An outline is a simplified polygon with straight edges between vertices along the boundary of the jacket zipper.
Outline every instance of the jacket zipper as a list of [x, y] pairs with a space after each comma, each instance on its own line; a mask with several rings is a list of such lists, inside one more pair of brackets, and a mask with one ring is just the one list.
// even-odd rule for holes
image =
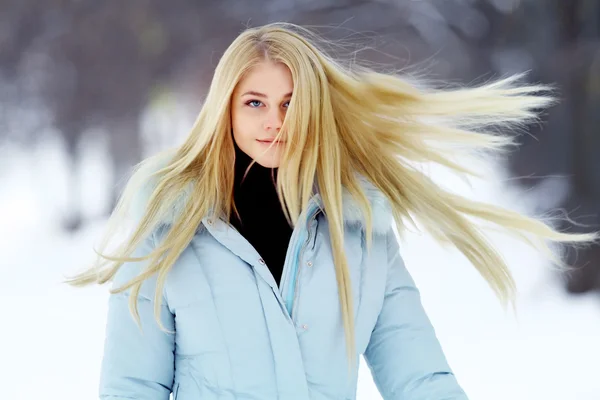
[[295, 321], [295, 310], [297, 306], [297, 301], [299, 284], [299, 280], [298, 278], [300, 274], [302, 265], [299, 261], [302, 259], [302, 256], [307, 246], [310, 242], [312, 238], [312, 229], [310, 229], [310, 225], [318, 212], [318, 207], [312, 211], [310, 216], [307, 220], [305, 229], [309, 230], [307, 238], [302, 245], [302, 247], [295, 261], [295, 267], [296, 273], [293, 281], [289, 284], [294, 288], [293, 292], [293, 296], [291, 306], [291, 311], [290, 315], [294, 323]]
[[[312, 221], [318, 213], [319, 207], [315, 205], [306, 223], [305, 229], [308, 230], [308, 238], [304, 242], [296, 258], [294, 267], [296, 267], [291, 271], [297, 270], [295, 275], [289, 285], [293, 288], [292, 297], [291, 303], [288, 308], [287, 300], [285, 305], [290, 315], [292, 322], [295, 322], [293, 317], [296, 306], [297, 293], [299, 285], [298, 280], [301, 264], [300, 266], [299, 261], [306, 247], [312, 238], [312, 230], [309, 230], [309, 226]], [[227, 222], [227, 225], [239, 233], [239, 232], [231, 223]], [[288, 299], [290, 296], [288, 293]]]

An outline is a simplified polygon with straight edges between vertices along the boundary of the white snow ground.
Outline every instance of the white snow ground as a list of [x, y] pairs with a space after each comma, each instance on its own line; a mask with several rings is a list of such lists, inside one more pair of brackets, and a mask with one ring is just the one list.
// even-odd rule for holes
[[[3, 399], [31, 400], [48, 399], [97, 399], [97, 386], [103, 347], [107, 287], [75, 289], [59, 283], [64, 275], [78, 270], [84, 262], [91, 260], [93, 246], [105, 221], [98, 220], [73, 237], [63, 234], [57, 227], [60, 207], [65, 204], [65, 163], [58, 143], [49, 141], [38, 149], [25, 153], [6, 147], [2, 151], [0, 177], [0, 233], [3, 254], [0, 285], [0, 301], [4, 307], [0, 337], [0, 373]], [[493, 240], [507, 258], [520, 289], [519, 307], [520, 321], [504, 313], [491, 291], [465, 260], [455, 252], [443, 250], [428, 238], [412, 234], [402, 244], [406, 263], [421, 290], [425, 306], [435, 326], [448, 358], [460, 382], [472, 400], [559, 400], [600, 400], [599, 362], [600, 358], [600, 300], [593, 296], [567, 297], [546, 268], [542, 259], [532, 250], [502, 236], [494, 236]], [[521, 210], [531, 209], [532, 199], [499, 183], [503, 178], [497, 167], [491, 179], [474, 183], [473, 190], [438, 170], [433, 175], [463, 194]], [[100, 142], [88, 145], [84, 167], [80, 178], [84, 181], [86, 214], [97, 214], [106, 198], [107, 177], [102, 146]], [[363, 363], [357, 398], [370, 400], [380, 398], [372, 381], [367, 367]]]

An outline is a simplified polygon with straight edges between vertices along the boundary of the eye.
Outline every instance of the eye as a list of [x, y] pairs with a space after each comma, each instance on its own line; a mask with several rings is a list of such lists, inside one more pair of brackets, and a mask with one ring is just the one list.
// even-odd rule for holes
[[284, 103], [284, 107], [287, 108], [289, 107], [290, 101], [288, 101]]
[[251, 106], [249, 107], [255, 108], [260, 107], [261, 104], [262, 106], [262, 102], [258, 100], [251, 100], [247, 102], [246, 101], [246, 105]]

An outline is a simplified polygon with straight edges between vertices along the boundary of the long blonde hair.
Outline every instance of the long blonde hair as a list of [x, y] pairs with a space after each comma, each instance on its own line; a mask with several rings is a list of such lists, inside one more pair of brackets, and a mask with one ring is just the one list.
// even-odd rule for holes
[[[110, 281], [125, 262], [149, 260], [147, 268], [138, 276], [111, 292], [116, 293], [131, 289], [130, 308], [139, 324], [136, 299], [145, 280], [157, 273], [154, 309], [159, 324], [161, 296], [168, 272], [194, 235], [204, 217], [229, 219], [232, 206], [234, 152], [230, 116], [230, 98], [235, 87], [247, 71], [263, 60], [283, 63], [290, 69], [294, 84], [294, 91], [280, 134], [287, 138], [278, 174], [277, 190], [287, 217], [295, 225], [313, 194], [313, 184], [317, 182], [329, 225], [349, 367], [355, 366], [353, 306], [350, 279], [344, 248], [342, 205], [342, 187], [355, 197], [365, 216], [367, 244], [371, 244], [371, 207], [356, 177], [361, 175], [373, 184], [389, 201], [398, 233], [405, 231], [405, 224], [418, 222], [421, 228], [443, 243], [450, 243], [463, 253], [489, 284], [504, 304], [514, 303], [516, 287], [506, 263], [486, 239], [477, 221], [493, 224], [544, 252], [556, 265], [564, 267], [545, 241], [589, 243], [599, 237], [595, 234], [573, 234], [558, 232], [542, 221], [496, 206], [473, 201], [442, 189], [414, 165], [424, 162], [438, 163], [460, 174], [479, 175], [452, 160], [455, 156], [475, 151], [500, 152], [514, 146], [514, 130], [539, 119], [537, 111], [555, 103], [551, 86], [517, 84], [524, 75], [520, 74], [476, 86], [438, 89], [400, 74], [386, 74], [352, 64], [342, 65], [317, 47], [318, 37], [308, 30], [292, 24], [275, 23], [245, 30], [228, 47], [217, 66], [205, 101], [188, 137], [180, 146], [145, 160], [132, 175], [111, 217], [96, 265], [66, 282], [79, 286]], [[149, 199], [130, 237], [110, 255], [106, 254], [107, 244], [130, 211], [133, 199], [151, 183]], [[133, 252], [182, 198], [180, 210], [163, 239], [151, 253], [141, 258], [132, 257]], [[149, 167], [159, 159], [165, 160], [164, 167], [154, 172]]]

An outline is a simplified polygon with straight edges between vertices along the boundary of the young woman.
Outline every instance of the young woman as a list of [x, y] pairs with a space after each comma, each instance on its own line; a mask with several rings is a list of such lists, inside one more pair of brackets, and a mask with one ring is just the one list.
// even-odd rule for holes
[[[553, 102], [546, 86], [518, 86], [516, 76], [473, 88], [438, 91], [401, 77], [339, 64], [317, 48], [309, 31], [293, 25], [279, 23], [246, 30], [229, 46], [218, 64], [207, 98], [188, 138], [180, 146], [143, 161], [133, 175], [110, 222], [98, 265], [68, 281], [75, 285], [112, 282], [99, 397], [107, 399], [168, 399], [172, 391], [176, 400], [215, 399], [356, 399], [358, 357], [363, 354], [383, 399], [424, 400], [467, 398], [452, 372], [420, 300], [419, 293], [402, 260], [391, 220], [400, 234], [412, 220], [440, 241], [453, 244], [469, 259], [505, 303], [514, 299], [514, 282], [500, 255], [489, 245], [478, 222], [491, 223], [552, 254], [544, 241], [579, 242], [594, 240], [597, 236], [560, 233], [540, 221], [497, 207], [478, 203], [441, 189], [417, 168], [419, 162], [437, 162], [460, 172], [468, 172], [450, 159], [462, 150], [501, 150], [512, 144], [510, 136], [489, 132], [491, 125], [514, 126], [536, 119], [534, 111]], [[109, 256], [106, 247], [129, 217], [135, 222], [131, 235]]]

